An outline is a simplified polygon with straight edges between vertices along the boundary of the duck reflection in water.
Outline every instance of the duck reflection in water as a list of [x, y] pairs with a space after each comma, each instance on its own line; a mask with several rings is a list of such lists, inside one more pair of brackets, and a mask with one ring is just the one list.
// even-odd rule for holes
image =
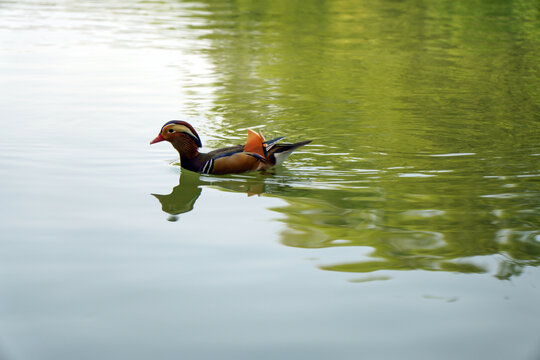
[[206, 186], [216, 186], [222, 189], [237, 192], [241, 192], [245, 193], [249, 196], [260, 195], [265, 192], [266, 186], [263, 176], [258, 174], [242, 175], [237, 175], [232, 178], [215, 178], [203, 176], [193, 172], [183, 170], [180, 174], [179, 183], [172, 190], [169, 194], [151, 194], [158, 199], [162, 206], [162, 210], [170, 215], [168, 221], [177, 221], [180, 214], [190, 212], [194, 207], [197, 200], [202, 192], [202, 188]]
[[179, 215], [193, 210], [195, 203], [202, 191], [203, 182], [199, 180], [199, 175], [186, 172], [182, 172], [179, 179], [179, 184], [172, 189], [171, 193], [167, 194], [151, 194], [158, 199], [161, 204], [163, 211], [171, 215], [168, 219], [170, 221], [177, 221]]

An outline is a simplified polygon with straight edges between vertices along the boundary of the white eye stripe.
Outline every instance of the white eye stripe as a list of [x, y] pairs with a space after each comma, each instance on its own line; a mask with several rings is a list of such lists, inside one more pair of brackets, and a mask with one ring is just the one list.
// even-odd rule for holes
[[189, 128], [183, 125], [173, 125], [169, 131], [172, 130], [178, 132], [182, 132], [197, 138]]

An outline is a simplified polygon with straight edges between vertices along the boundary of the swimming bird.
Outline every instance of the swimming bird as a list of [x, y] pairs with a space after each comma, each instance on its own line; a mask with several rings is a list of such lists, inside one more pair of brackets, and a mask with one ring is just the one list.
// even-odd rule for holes
[[277, 143], [285, 137], [280, 137], [266, 141], [261, 134], [249, 129], [246, 145], [239, 145], [222, 148], [206, 153], [198, 152], [202, 145], [200, 138], [194, 128], [187, 121], [173, 120], [164, 124], [158, 136], [149, 143], [152, 144], [163, 141], [169, 141], [178, 152], [180, 156], [181, 167], [188, 170], [204, 174], [220, 175], [234, 173], [241, 173], [251, 171], [265, 170], [280, 164], [296, 149], [311, 142], [312, 140], [303, 141], [295, 143]]

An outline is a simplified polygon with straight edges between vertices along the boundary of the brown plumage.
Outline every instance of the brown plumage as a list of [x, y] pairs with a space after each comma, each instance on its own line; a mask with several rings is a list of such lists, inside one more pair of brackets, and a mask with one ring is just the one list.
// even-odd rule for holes
[[252, 171], [265, 170], [279, 164], [296, 149], [311, 142], [311, 140], [294, 143], [278, 143], [283, 137], [265, 141], [262, 134], [249, 130], [246, 144], [217, 149], [208, 153], [202, 153], [198, 150], [202, 145], [200, 138], [194, 128], [185, 121], [173, 120], [164, 124], [159, 134], [150, 144], [165, 141], [170, 142], [180, 155], [181, 167], [198, 173], [219, 175]]

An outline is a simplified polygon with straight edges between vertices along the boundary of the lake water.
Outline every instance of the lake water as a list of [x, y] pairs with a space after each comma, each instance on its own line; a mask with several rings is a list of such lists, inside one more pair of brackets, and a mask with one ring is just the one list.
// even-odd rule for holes
[[[540, 359], [540, 9], [534, 1], [452, 1], [448, 0], [318, 1], [47, 1], [29, 0], [0, 2], [0, 233], [0, 358], [8, 360], [127, 359]], [[289, 141], [313, 139], [313, 143], [297, 151], [282, 167], [268, 172], [216, 177], [180, 171], [177, 154], [169, 144], [148, 145], [169, 119], [187, 120], [198, 130], [206, 150], [244, 142], [247, 127], [261, 130], [269, 137], [285, 135]]]

